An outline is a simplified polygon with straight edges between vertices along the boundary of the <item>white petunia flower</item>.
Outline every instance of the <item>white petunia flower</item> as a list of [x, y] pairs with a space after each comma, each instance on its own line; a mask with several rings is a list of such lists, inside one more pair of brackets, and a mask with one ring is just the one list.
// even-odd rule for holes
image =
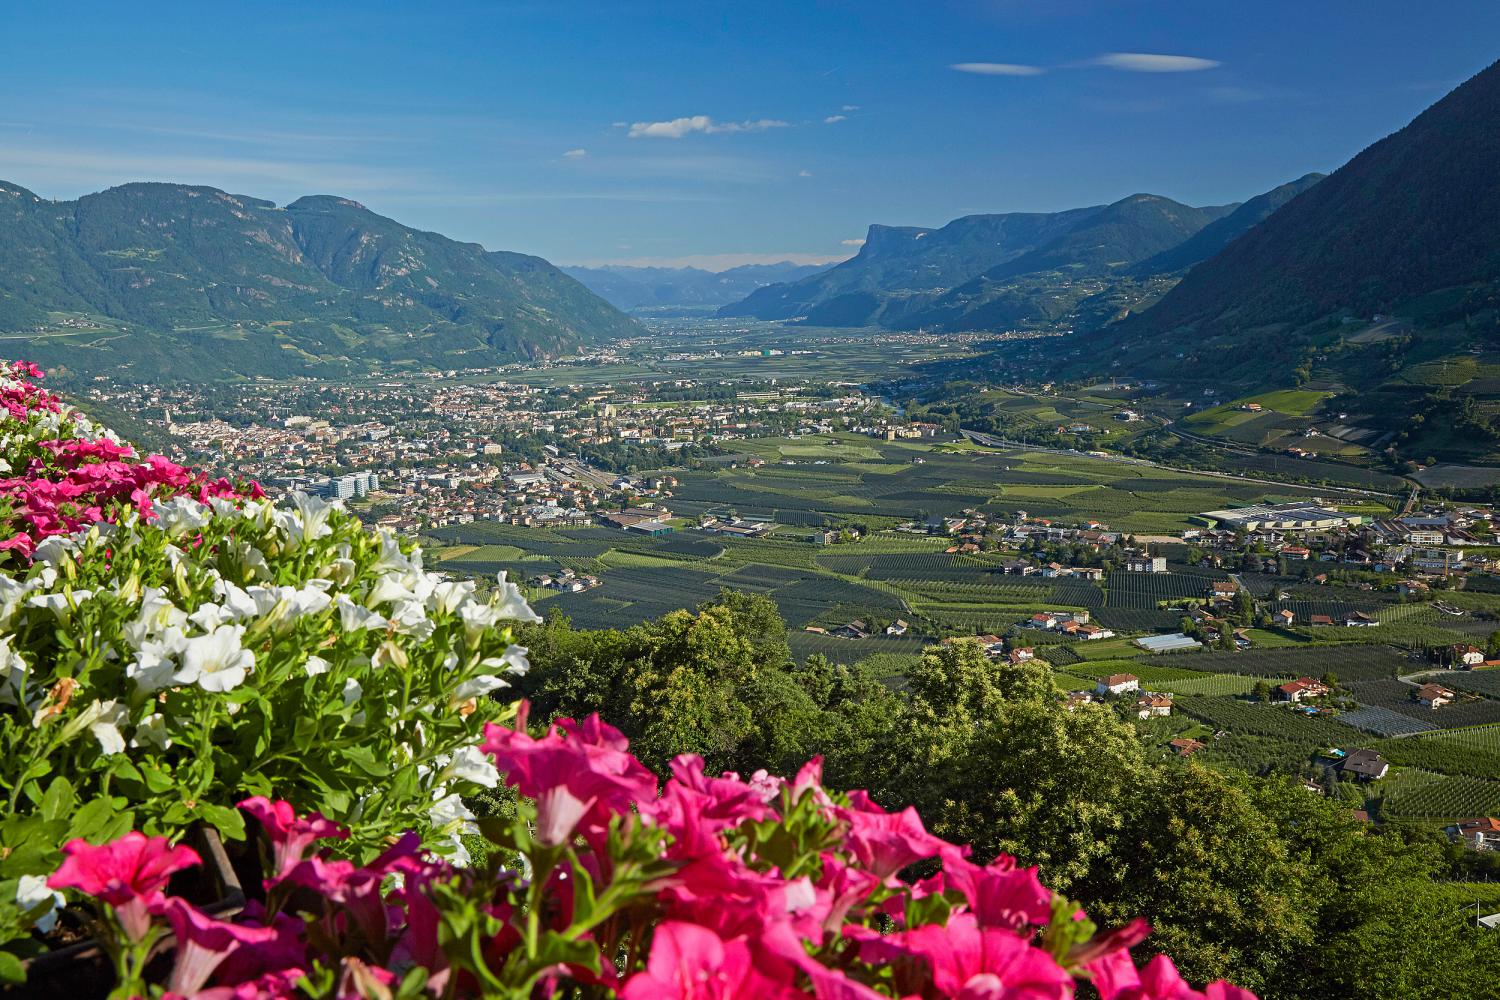
[[19, 908], [24, 912], [29, 912], [50, 901], [50, 908], [36, 919], [34, 926], [43, 933], [48, 933], [55, 927], [57, 920], [57, 911], [66, 903], [62, 893], [48, 887], [48, 876], [29, 874], [20, 876], [16, 890], [15, 900]]
[[446, 790], [441, 787], [434, 794], [434, 801], [429, 810], [429, 818], [434, 828], [441, 829], [452, 824], [458, 824], [460, 832], [467, 833], [478, 832], [475, 815], [464, 805], [461, 795], [457, 793], [444, 794]]
[[0, 575], [0, 628], [9, 628], [16, 612], [31, 591], [42, 585], [41, 580], [19, 581], [7, 575]]
[[384, 629], [391, 623], [384, 617], [355, 603], [342, 593], [333, 599], [339, 614], [341, 631], [348, 633], [368, 629]]
[[206, 632], [212, 632], [221, 626], [234, 620], [234, 614], [224, 606], [204, 602], [188, 619], [199, 628]]
[[434, 614], [443, 615], [451, 614], [470, 599], [475, 590], [475, 582], [470, 579], [460, 581], [447, 581], [436, 584], [431, 595], [427, 599], [427, 606]]
[[455, 752], [439, 774], [438, 780], [443, 783], [454, 779], [472, 782], [487, 788], [496, 788], [500, 777], [495, 765], [489, 756], [475, 746], [466, 746]]
[[304, 665], [304, 671], [309, 676], [318, 676], [327, 673], [330, 669], [330, 665], [327, 660], [315, 655], [310, 655]]
[[387, 528], [379, 528], [378, 535], [381, 547], [381, 554], [371, 566], [371, 571], [375, 573], [384, 573], [393, 571], [403, 573], [411, 571], [414, 567], [413, 561], [402, 552], [397, 536]]
[[58, 592], [34, 595], [27, 600], [28, 606], [42, 608], [49, 611], [56, 616], [61, 623], [65, 625], [71, 621], [72, 615], [76, 608], [92, 597], [94, 593], [90, 590], [78, 590], [70, 592]]
[[130, 746], [137, 748], [149, 745], [163, 751], [173, 746], [173, 741], [166, 731], [166, 721], [163, 715], [159, 713], [153, 713], [142, 720], [138, 725], [130, 742]]
[[[301, 491], [290, 494], [290, 499], [296, 509], [291, 512], [277, 511], [277, 524], [287, 535], [290, 546], [294, 550], [310, 542], [331, 535], [333, 528], [328, 522], [333, 511], [340, 508], [339, 504], [329, 502]], [[283, 513], [291, 513], [290, 517], [283, 517]]]
[[175, 658], [186, 648], [188, 641], [182, 630], [174, 626], [164, 631], [160, 637], [149, 639], [142, 643], [133, 661], [126, 666], [126, 673], [141, 693], [152, 693], [168, 686], [173, 682], [176, 667]]
[[517, 586], [506, 579], [506, 571], [497, 572], [497, 589], [492, 600], [499, 618], [539, 623], [543, 620], [528, 604]]
[[[363, 697], [363, 687], [355, 678], [348, 678], [345, 683], [341, 693], [343, 705], [348, 708], [358, 703]], [[351, 716], [350, 725], [361, 726], [366, 723], [366, 715], [365, 711], [360, 711]]]
[[429, 619], [422, 603], [416, 599], [400, 602], [393, 610], [389, 620], [396, 631], [421, 639], [428, 638], [436, 628]]
[[135, 619], [124, 626], [123, 635], [128, 645], [138, 649], [146, 641], [170, 628], [183, 629], [188, 623], [188, 615], [165, 597], [165, 590], [160, 587], [149, 587], [142, 594], [141, 610]]
[[193, 637], [188, 640], [181, 656], [182, 666], [174, 678], [180, 684], [196, 683], [205, 690], [220, 693], [231, 690], [243, 683], [254, 662], [254, 652], [243, 648], [241, 640], [244, 630], [241, 626], [221, 625], [208, 635]]
[[[104, 755], [108, 756], [124, 752], [126, 745], [119, 727], [128, 722], [129, 714], [128, 707], [113, 700], [102, 702], [94, 702], [97, 707], [96, 719], [90, 723], [88, 728], [98, 741]], [[91, 706], [88, 711], [92, 712], [95, 706]]]
[[352, 583], [357, 573], [357, 565], [351, 558], [341, 557], [334, 560], [326, 569], [327, 574], [336, 584], [346, 587]]
[[186, 496], [178, 496], [166, 501], [156, 503], [154, 508], [157, 516], [157, 523], [171, 538], [177, 539], [196, 532], [208, 525], [211, 513], [210, 508]]
[[417, 596], [401, 577], [395, 574], [388, 573], [378, 578], [364, 601], [367, 606], [373, 607], [388, 603], [393, 604], [400, 602], [417, 600]]
[[0, 704], [16, 705], [19, 701], [19, 691], [30, 671], [30, 667], [18, 651], [12, 648], [11, 644], [13, 636], [8, 634], [0, 638]]
[[78, 551], [80, 546], [71, 537], [60, 535], [54, 535], [46, 538], [37, 544], [33, 554], [33, 562], [40, 562], [54, 567]]
[[499, 677], [490, 675], [483, 675], [466, 680], [455, 687], [451, 696], [452, 703], [457, 704], [509, 686], [508, 682]]
[[439, 844], [434, 848], [436, 852], [444, 856], [454, 865], [460, 868], [465, 868], [469, 866], [472, 860], [470, 853], [463, 844], [459, 834], [455, 833], [449, 836], [446, 844]]

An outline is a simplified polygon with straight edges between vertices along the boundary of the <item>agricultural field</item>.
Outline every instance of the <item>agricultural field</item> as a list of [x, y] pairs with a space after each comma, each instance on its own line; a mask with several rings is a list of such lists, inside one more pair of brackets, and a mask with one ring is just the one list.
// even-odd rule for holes
[[[518, 581], [566, 568], [599, 576], [602, 585], [580, 593], [534, 593], [538, 610], [568, 616], [580, 628], [622, 628], [710, 600], [725, 588], [768, 596], [785, 619], [792, 656], [865, 663], [895, 686], [927, 646], [947, 636], [993, 633], [1034, 649], [1064, 690], [1087, 690], [1110, 673], [1133, 674], [1143, 689], [1173, 695], [1174, 714], [1142, 724], [1142, 734], [1189, 733], [1207, 744], [1197, 759], [1209, 766], [1303, 775], [1378, 818], [1433, 823], [1467, 809], [1500, 809], [1500, 673], [1442, 674], [1439, 680], [1462, 693], [1459, 702], [1432, 712], [1411, 700], [1412, 680], [1435, 671], [1426, 650], [1458, 642], [1483, 642], [1500, 618], [1500, 593], [1475, 588], [1448, 595], [1466, 614], [1445, 616], [1428, 604], [1402, 604], [1386, 593], [1265, 574], [1237, 575], [1266, 610], [1291, 609], [1298, 617], [1363, 611], [1379, 617], [1378, 628], [1249, 628], [1251, 648], [1147, 654], [1133, 643], [1135, 636], [1179, 630], [1183, 611], [1170, 605], [1201, 599], [1210, 583], [1232, 574], [1181, 564], [1188, 546], [1165, 544], [1170, 573], [1110, 572], [1102, 582], [1003, 574], [1007, 552], [950, 553], [951, 537], [909, 529], [975, 509], [1005, 520], [1020, 513], [1072, 525], [1091, 519], [1136, 535], [1168, 535], [1195, 524], [1203, 510], [1304, 496], [1293, 489], [1175, 472], [1141, 463], [1038, 450], [985, 448], [965, 442], [883, 441], [851, 433], [737, 442], [740, 452], [699, 468], [673, 470], [680, 483], [667, 501], [679, 530], [658, 539], [601, 527], [550, 530], [478, 523], [435, 529], [440, 568], [475, 575], [504, 571]], [[1257, 685], [1330, 674], [1339, 686], [1332, 711], [1318, 714], [1255, 699]], [[1389, 778], [1367, 785], [1336, 781], [1328, 751], [1365, 747], [1384, 753], [1392, 768]], [[1117, 637], [1087, 642], [1019, 625], [1037, 611], [1085, 612]], [[691, 527], [701, 515], [735, 515], [774, 523], [770, 536], [752, 539], [706, 536]], [[864, 537], [852, 542], [818, 545], [813, 528], [854, 527]], [[869, 626], [867, 638], [851, 639], [830, 633], [858, 619]], [[1376, 515], [1385, 508], [1367, 496], [1341, 498]], [[885, 625], [906, 621], [907, 634], [886, 636]], [[1277, 399], [1276, 405], [1291, 410], [1308, 401]]]

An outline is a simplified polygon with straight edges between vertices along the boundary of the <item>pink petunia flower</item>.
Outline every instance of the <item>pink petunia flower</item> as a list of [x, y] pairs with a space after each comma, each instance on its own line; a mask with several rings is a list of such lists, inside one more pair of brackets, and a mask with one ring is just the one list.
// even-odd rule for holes
[[537, 836], [544, 844], [564, 844], [576, 832], [602, 829], [612, 816], [626, 814], [637, 804], [656, 800], [657, 778], [626, 751], [627, 742], [621, 732], [601, 722], [596, 713], [580, 725], [569, 719], [558, 721], [541, 739], [533, 739], [521, 729], [514, 730], [488, 723], [481, 749], [495, 757], [497, 769], [506, 776], [506, 783], [537, 802]]
[[766, 1000], [805, 996], [792, 988], [790, 982], [771, 979], [757, 970], [750, 947], [743, 938], [724, 939], [707, 928], [679, 921], [665, 921], [656, 928], [646, 970], [631, 977], [620, 992], [621, 1000], [740, 1000], [745, 997]]
[[922, 992], [925, 981], [941, 996], [959, 997], [968, 989], [975, 999], [987, 996], [995, 976], [1004, 987], [1004, 1000], [1071, 1000], [1075, 991], [1072, 976], [1047, 952], [1030, 944], [1027, 938], [1004, 929], [981, 927], [973, 914], [961, 913], [951, 916], [946, 926], [932, 924], [886, 935], [856, 925], [845, 928], [845, 935], [860, 942], [860, 958], [867, 963], [894, 965], [899, 985], [917, 987], [910, 992]]
[[861, 792], [854, 792], [850, 794], [850, 807], [836, 809], [837, 816], [849, 824], [848, 845], [855, 857], [869, 870], [883, 880], [891, 879], [903, 868], [917, 861], [935, 856], [946, 850], [957, 850], [953, 846], [926, 831], [915, 809], [910, 806], [898, 813], [888, 813]]
[[268, 877], [267, 882], [278, 881], [306, 856], [308, 847], [316, 840], [325, 838], [344, 839], [348, 837], [347, 829], [314, 811], [299, 819], [292, 804], [283, 800], [272, 801], [262, 796], [254, 796], [238, 803], [238, 807], [258, 820], [272, 843], [274, 873]]
[[166, 898], [157, 908], [166, 916], [176, 938], [175, 961], [167, 983], [167, 992], [195, 997], [222, 962], [243, 947], [267, 944], [276, 940], [278, 932], [273, 928], [228, 923], [214, 919], [179, 897]]
[[199, 854], [185, 846], [174, 846], [164, 837], [150, 837], [133, 831], [107, 844], [95, 846], [82, 839], [72, 840], [62, 847], [66, 859], [46, 883], [53, 889], [74, 888], [111, 906], [130, 940], [140, 941], [150, 928], [150, 906], [158, 899], [173, 873], [202, 863]]
[[1019, 931], [1030, 925], [1046, 925], [1051, 918], [1052, 892], [1040, 884], [1035, 867], [1023, 869], [1016, 868], [1014, 859], [1003, 855], [986, 867], [977, 866], [952, 852], [945, 852], [943, 873], [945, 885], [963, 894], [970, 910], [982, 926], [999, 927]]

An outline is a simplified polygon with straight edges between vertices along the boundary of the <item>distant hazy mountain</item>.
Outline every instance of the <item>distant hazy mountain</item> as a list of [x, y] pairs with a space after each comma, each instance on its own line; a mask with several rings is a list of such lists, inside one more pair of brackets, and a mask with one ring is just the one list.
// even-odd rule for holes
[[[143, 376], [205, 377], [328, 371], [395, 362], [459, 366], [561, 354], [586, 343], [639, 332], [633, 321], [540, 258], [485, 248], [402, 226], [351, 201], [331, 196], [305, 197], [285, 206], [204, 187], [154, 183], [128, 184], [70, 202], [49, 202], [14, 184], [0, 183], [0, 331], [10, 335], [10, 352], [79, 371], [126, 371]], [[27, 342], [16, 334], [43, 334]]]
[[782, 319], [804, 316], [823, 325], [863, 325], [881, 323], [888, 306], [910, 296], [943, 291], [993, 266], [1009, 261], [1060, 236], [1073, 226], [1103, 210], [1101, 206], [1059, 213], [1020, 213], [966, 216], [936, 228], [871, 225], [861, 251], [853, 258], [822, 273], [793, 282], [769, 286], [720, 311], [721, 315]]
[[564, 266], [560, 269], [618, 308], [626, 311], [659, 307], [719, 306], [738, 301], [759, 288], [779, 282], [791, 282], [825, 271], [829, 265], [800, 265], [785, 261], [777, 263], [744, 265], [717, 272], [691, 267], [672, 268], [607, 265], [598, 267]]
[[[959, 330], [1105, 321], [1160, 296], [1170, 283], [1152, 280], [1158, 272], [1135, 273], [1135, 265], [1183, 245], [1211, 226], [1236, 218], [1239, 205], [1191, 207], [1157, 195], [1137, 194], [1111, 204], [1055, 213], [967, 216], [938, 229], [872, 227], [861, 254], [825, 273], [794, 283], [767, 287], [720, 311], [724, 315], [751, 315], [772, 320], [802, 317], [807, 324]], [[1260, 206], [1240, 217], [1236, 225], [1252, 225]]]
[[1300, 324], [1342, 311], [1368, 317], [1437, 290], [1500, 281], [1500, 66], [1499, 62], [1467, 81], [1401, 130], [1375, 144], [1197, 267], [1150, 311], [1132, 320], [1131, 327], [1148, 333], [1190, 328], [1200, 335], [1281, 324]]

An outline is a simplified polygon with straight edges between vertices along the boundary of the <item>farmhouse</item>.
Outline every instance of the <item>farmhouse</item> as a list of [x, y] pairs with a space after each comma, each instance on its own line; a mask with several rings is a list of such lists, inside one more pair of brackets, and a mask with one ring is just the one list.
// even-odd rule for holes
[[1426, 683], [1413, 690], [1412, 698], [1424, 707], [1435, 709], [1453, 702], [1457, 696], [1453, 691], [1435, 683]]
[[897, 619], [886, 627], [885, 632], [886, 636], [902, 636], [906, 634], [909, 628], [908, 622], [900, 619]]
[[1389, 769], [1389, 764], [1379, 753], [1366, 749], [1356, 749], [1336, 765], [1340, 771], [1362, 781], [1377, 780], [1384, 777]]
[[1143, 720], [1155, 717], [1162, 717], [1171, 716], [1173, 700], [1169, 695], [1145, 693], [1136, 701], [1137, 717]]
[[1278, 611], [1272, 616], [1275, 623], [1288, 628], [1296, 623], [1296, 617], [1295, 613], [1287, 609], [1283, 609]]
[[1490, 817], [1481, 817], [1461, 820], [1449, 828], [1449, 833], [1475, 850], [1500, 850], [1500, 820]]
[[1327, 685], [1308, 677], [1302, 677], [1294, 681], [1278, 686], [1274, 692], [1274, 700], [1290, 703], [1300, 702], [1306, 699], [1328, 696], [1330, 690]]
[[1471, 669], [1484, 663], [1485, 659], [1483, 651], [1475, 646], [1467, 644], [1456, 644], [1450, 648], [1451, 662], [1461, 669]]
[[1139, 690], [1139, 680], [1136, 676], [1129, 674], [1115, 674], [1100, 679], [1096, 682], [1095, 691], [1099, 694], [1109, 694], [1116, 695]]
[[1358, 611], [1352, 611], [1345, 616], [1343, 621], [1344, 627], [1374, 627], [1380, 624], [1379, 620], [1364, 612]]
[[842, 638], [855, 640], [868, 638], [870, 633], [868, 624], [862, 620], [857, 619], [833, 630], [830, 634]]
[[1179, 738], [1169, 741], [1169, 747], [1180, 757], [1188, 757], [1205, 748], [1205, 744], [1197, 739], [1189, 738]]

